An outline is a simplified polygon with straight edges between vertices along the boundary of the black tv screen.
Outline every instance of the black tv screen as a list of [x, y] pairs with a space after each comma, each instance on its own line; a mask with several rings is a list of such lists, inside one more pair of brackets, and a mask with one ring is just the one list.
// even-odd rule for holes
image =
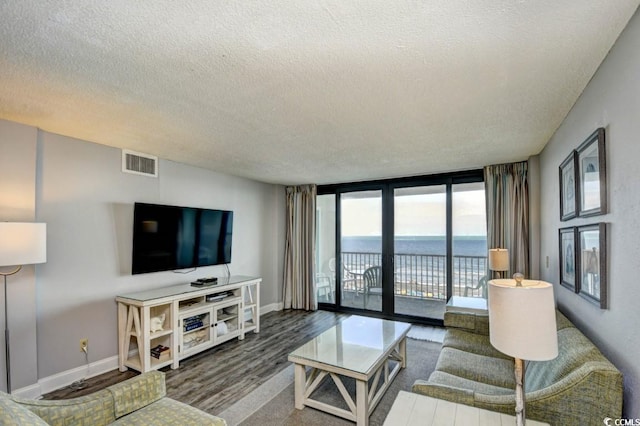
[[135, 203], [134, 208], [132, 274], [136, 274], [230, 263], [233, 220], [233, 212], [229, 211], [139, 203]]

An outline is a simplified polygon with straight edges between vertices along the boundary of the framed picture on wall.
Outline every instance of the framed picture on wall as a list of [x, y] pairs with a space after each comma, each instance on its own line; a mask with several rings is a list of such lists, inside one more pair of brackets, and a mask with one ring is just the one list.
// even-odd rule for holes
[[575, 227], [568, 227], [559, 229], [559, 260], [560, 282], [561, 284], [574, 292], [578, 291], [576, 271], [576, 251], [577, 235]]
[[578, 186], [576, 176], [578, 154], [573, 150], [570, 155], [563, 161], [559, 168], [560, 198], [560, 218], [562, 222], [576, 217], [577, 213], [578, 201], [577, 202]]
[[605, 132], [604, 128], [598, 128], [595, 132], [588, 137], [577, 149], [577, 173], [579, 185], [578, 192], [578, 216], [583, 217], [605, 214], [607, 211], [607, 194], [606, 171], [605, 142]]
[[577, 227], [579, 253], [578, 260], [578, 264], [579, 278], [577, 279], [579, 294], [583, 296], [588, 300], [600, 306], [601, 309], [606, 309], [607, 305], [607, 281], [606, 230], [606, 223], [598, 223], [590, 225]]

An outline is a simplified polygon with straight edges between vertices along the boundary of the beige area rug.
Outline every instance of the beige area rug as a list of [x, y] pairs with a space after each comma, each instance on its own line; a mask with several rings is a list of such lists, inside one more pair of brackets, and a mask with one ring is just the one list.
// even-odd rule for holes
[[[354, 423], [332, 415], [307, 407], [302, 410], [295, 409], [294, 404], [293, 366], [291, 365], [232, 406], [218, 415], [226, 420], [229, 426], [241, 425], [246, 426], [346, 426]], [[399, 390], [409, 390], [416, 379], [426, 379], [434, 369], [441, 349], [441, 344], [425, 340], [407, 339], [407, 368], [400, 371], [370, 417], [370, 426], [382, 425]], [[315, 399], [347, 408], [332, 380], [326, 380], [313, 395]], [[345, 377], [344, 384], [351, 392], [355, 387], [355, 383]]]

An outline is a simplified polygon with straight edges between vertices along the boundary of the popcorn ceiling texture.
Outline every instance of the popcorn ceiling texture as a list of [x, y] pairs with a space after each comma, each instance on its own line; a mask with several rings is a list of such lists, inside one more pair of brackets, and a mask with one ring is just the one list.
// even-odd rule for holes
[[0, 2], [0, 117], [87, 141], [149, 153], [167, 159], [267, 182], [286, 184], [342, 182], [459, 170], [524, 159], [540, 152], [560, 124], [639, 5], [640, 0], [523, 1], [503, 0], [464, 1], [460, 0], [385, 1], [321, 0], [312, 1], [262, 0], [247, 2], [208, 0], [177, 1], [80, 0], [25, 0]]

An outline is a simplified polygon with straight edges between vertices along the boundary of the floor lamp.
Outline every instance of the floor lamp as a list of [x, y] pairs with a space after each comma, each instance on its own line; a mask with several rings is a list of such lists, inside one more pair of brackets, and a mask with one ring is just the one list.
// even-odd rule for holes
[[517, 279], [498, 279], [489, 281], [488, 301], [490, 334], [490, 342], [498, 350], [516, 359], [514, 367], [516, 386], [516, 426], [525, 426], [525, 377], [524, 360], [537, 361], [551, 360], [558, 355], [557, 332], [554, 297], [552, 285], [543, 281], [531, 280], [523, 280], [521, 274], [516, 274]]
[[9, 266], [15, 266], [15, 268], [8, 272], [0, 271], [0, 275], [3, 276], [4, 286], [5, 352], [6, 375], [7, 393], [11, 393], [10, 350], [10, 339], [8, 319], [7, 276], [13, 275], [19, 272], [23, 265], [43, 263], [46, 262], [46, 224], [42, 223], [32, 223], [0, 222], [0, 267]]

